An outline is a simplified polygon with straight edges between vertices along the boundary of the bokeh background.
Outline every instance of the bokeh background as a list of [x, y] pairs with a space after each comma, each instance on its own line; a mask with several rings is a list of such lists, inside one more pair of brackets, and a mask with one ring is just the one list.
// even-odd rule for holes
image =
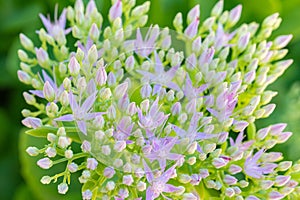
[[[38, 182], [44, 171], [35, 168], [35, 160], [32, 160], [22, 153], [28, 144], [35, 143], [40, 146], [43, 145], [43, 141], [30, 138], [22, 133], [22, 126], [20, 122], [22, 118], [20, 112], [26, 106], [21, 94], [27, 88], [18, 81], [16, 72], [19, 67], [19, 61], [17, 57], [17, 50], [21, 47], [19, 41], [19, 33], [22, 32], [32, 38], [38, 38], [34, 31], [39, 29], [42, 25], [38, 16], [39, 12], [45, 14], [49, 12], [53, 20], [53, 13], [56, 2], [61, 10], [65, 6], [74, 4], [74, 0], [0, 0], [0, 181], [0, 199], [6, 200], [9, 199], [21, 200], [34, 199], [68, 199], [65, 197], [58, 195], [54, 186], [43, 186]], [[270, 118], [256, 122], [258, 127], [262, 127], [274, 123], [283, 122], [288, 123], [287, 129], [294, 133], [291, 139], [285, 144], [276, 147], [276, 151], [282, 151], [287, 159], [296, 160], [300, 158], [300, 62], [300, 0], [225, 0], [225, 8], [230, 9], [240, 3], [243, 5], [242, 22], [248, 22], [255, 21], [260, 22], [267, 16], [275, 12], [279, 12], [283, 20], [282, 26], [273, 35], [286, 34], [292, 33], [294, 36], [292, 41], [288, 47], [290, 51], [287, 57], [294, 59], [294, 63], [280, 79], [269, 88], [279, 92], [279, 95], [272, 101], [277, 104], [277, 108]], [[151, 0], [151, 9], [149, 15], [149, 24], [156, 23], [162, 26], [167, 26], [172, 27], [173, 18], [177, 12], [185, 13], [196, 4], [201, 3], [201, 19], [208, 16], [212, 7], [216, 2], [216, 0]], [[101, 11], [105, 19], [111, 4], [110, 0], [95, 0], [99, 10]], [[68, 198], [72, 199], [76, 199], [73, 195], [78, 196], [80, 193], [79, 185], [73, 184], [68, 193], [74, 194]], [[142, 0], [137, 0], [138, 5], [142, 3]]]

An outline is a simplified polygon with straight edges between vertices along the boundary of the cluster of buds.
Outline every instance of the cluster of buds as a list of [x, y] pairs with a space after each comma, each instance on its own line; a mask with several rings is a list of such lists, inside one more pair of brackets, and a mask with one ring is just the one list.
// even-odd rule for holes
[[[236, 25], [241, 15], [241, 5], [229, 11], [223, 11], [223, 0], [219, 1], [212, 10], [211, 17], [200, 23], [200, 9], [199, 4], [191, 9], [187, 16], [187, 27], [184, 27], [182, 13], [177, 14], [173, 22], [175, 31], [155, 25], [145, 28], [150, 2], [135, 6], [135, 0], [113, 0], [106, 23], [97, 9], [94, 1], [90, 0], [86, 7], [81, 0], [77, 0], [74, 6], [63, 10], [61, 16], [53, 22], [40, 14], [41, 19], [46, 29], [41, 29], [37, 32], [42, 45], [36, 48], [29, 38], [21, 33], [20, 40], [25, 50], [18, 51], [22, 69], [17, 72], [20, 81], [34, 88], [24, 93], [25, 101], [32, 107], [21, 112], [25, 118], [22, 122], [28, 129], [27, 134], [46, 138], [49, 142], [44, 148], [28, 147], [26, 151], [31, 156], [44, 155], [37, 162], [38, 166], [46, 170], [59, 163], [66, 163], [64, 172], [41, 177], [41, 183], [48, 184], [58, 182], [58, 193], [65, 194], [68, 190], [72, 173], [82, 173], [78, 180], [82, 185], [82, 199], [145, 199], [149, 200], [165, 198], [170, 199], [199, 200], [208, 198], [246, 200], [300, 198], [300, 164], [283, 160], [282, 153], [269, 150], [277, 144], [286, 142], [292, 133], [284, 131], [286, 124], [275, 124], [256, 131], [255, 121], [269, 116], [275, 108], [275, 104], [270, 103], [276, 92], [267, 90], [267, 86], [275, 81], [292, 64], [291, 60], [281, 61], [287, 53], [285, 47], [291, 39], [290, 35], [278, 36], [273, 42], [268, 39], [273, 31], [279, 27], [281, 20], [277, 13], [267, 17], [260, 26], [256, 23]], [[66, 34], [72, 34], [73, 39], [68, 42]], [[76, 142], [81, 146], [79, 150], [73, 147]]]

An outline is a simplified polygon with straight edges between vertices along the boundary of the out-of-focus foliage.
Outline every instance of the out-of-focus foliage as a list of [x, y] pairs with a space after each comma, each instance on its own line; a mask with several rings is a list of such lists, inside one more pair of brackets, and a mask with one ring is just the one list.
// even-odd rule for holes
[[[21, 127], [20, 121], [21, 117], [20, 110], [25, 107], [22, 97], [22, 92], [25, 88], [21, 85], [17, 79], [16, 73], [18, 66], [17, 50], [20, 46], [18, 36], [21, 31], [31, 38], [37, 38], [32, 35], [37, 28], [42, 26], [37, 13], [51, 13], [52, 19], [55, 5], [57, 2], [61, 8], [74, 3], [74, 0], [29, 0], [25, 1], [21, 0], [0, 0], [0, 89], [1, 95], [0, 102], [0, 153], [0, 175], [1, 179], [0, 184], [0, 199], [13, 199], [22, 200], [34, 198], [32, 194], [34, 193], [36, 199], [60, 199], [52, 185], [46, 188], [39, 183], [39, 178], [42, 172], [35, 164], [35, 160], [26, 155], [18, 156], [19, 149], [24, 153], [25, 146], [42, 141], [33, 140], [30, 136], [20, 135]], [[288, 123], [287, 129], [293, 132], [294, 134], [288, 143], [276, 149], [283, 152], [287, 158], [295, 160], [300, 158], [295, 152], [299, 150], [300, 134], [300, 89], [299, 81], [300, 71], [300, 1], [298, 0], [225, 0], [225, 8], [229, 9], [240, 3], [243, 4], [243, 13], [241, 21], [244, 22], [256, 21], [261, 22], [263, 18], [275, 12], [279, 12], [283, 20], [282, 25], [275, 35], [292, 33], [294, 37], [289, 48], [290, 52], [287, 56], [294, 59], [294, 64], [276, 83], [271, 86], [272, 90], [276, 90], [280, 93], [275, 99], [277, 108], [272, 116], [266, 121], [261, 121], [259, 125], [260, 126], [282, 122]], [[218, 0], [151, 0], [150, 20], [149, 23], [156, 23], [162, 26], [171, 26], [173, 18], [177, 12], [185, 13], [196, 4], [201, 3], [201, 18], [207, 17], [212, 7]], [[110, 0], [95, 0], [98, 7], [102, 13], [106, 14], [111, 3]], [[76, 184], [74, 184], [70, 192], [76, 193]], [[144, 0], [137, 0], [138, 5]], [[25, 181], [21, 178], [23, 174]], [[37, 145], [42, 146], [42, 143]]]

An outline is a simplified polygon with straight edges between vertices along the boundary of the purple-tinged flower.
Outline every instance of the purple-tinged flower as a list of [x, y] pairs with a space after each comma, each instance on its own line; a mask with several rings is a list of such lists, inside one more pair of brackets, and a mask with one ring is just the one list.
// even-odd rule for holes
[[113, 134], [113, 137], [117, 140], [127, 140], [127, 138], [131, 135], [134, 124], [134, 123], [131, 122], [131, 118], [129, 117], [123, 117], [120, 121], [116, 128], [116, 129]]
[[29, 128], [33, 128], [34, 129], [38, 128], [42, 126], [42, 122], [41, 119], [33, 117], [28, 117], [22, 120], [22, 124]]
[[209, 108], [207, 108], [208, 111], [220, 121], [218, 122], [223, 122], [225, 121], [231, 116], [234, 109], [238, 101], [236, 91], [239, 86], [240, 86], [241, 82], [242, 81], [237, 81], [239, 82], [232, 83], [230, 88], [224, 91], [219, 95], [218, 96], [216, 100], [216, 105], [217, 109]]
[[200, 19], [199, 21], [199, 16], [195, 18], [188, 26], [185, 30], [185, 32], [184, 32], [186, 36], [190, 37], [188, 38], [193, 38], [197, 35], [198, 31], [199, 23]]
[[[48, 83], [54, 91], [55, 95], [56, 98], [54, 102], [57, 102], [59, 97], [60, 97], [61, 94], [64, 90], [63, 84], [62, 84], [58, 87], [54, 80], [43, 70], [42, 71], [43, 78], [41, 78], [44, 83], [48, 82]], [[31, 93], [41, 98], [45, 98], [45, 96], [43, 90], [30, 90], [30, 94]]]
[[37, 165], [43, 169], [47, 169], [51, 168], [53, 164], [52, 160], [51, 160], [48, 158], [43, 158], [37, 161]]
[[143, 159], [145, 174], [146, 172], [146, 178], [148, 182], [151, 185], [147, 188], [146, 193], [146, 200], [153, 200], [157, 198], [161, 195], [165, 198], [168, 198], [162, 193], [164, 192], [168, 193], [172, 193], [180, 190], [180, 188], [167, 183], [174, 173], [176, 165], [175, 165], [171, 167], [160, 175], [159, 177], [154, 177], [154, 176], [151, 170], [145, 161]]
[[237, 147], [239, 151], [243, 151], [243, 152], [247, 150], [254, 142], [253, 140], [248, 141], [243, 143], [244, 136], [244, 132], [242, 130], [238, 135], [235, 141], [231, 138], [229, 138], [230, 141], [230, 145], [233, 146]]
[[218, 24], [218, 27], [216, 33], [214, 46], [216, 50], [217, 51], [221, 49], [222, 47], [226, 47], [230, 46], [229, 41], [233, 38], [236, 33], [235, 32], [229, 33], [224, 32], [224, 29], [222, 24]]
[[114, 5], [113, 4], [109, 11], [109, 17], [111, 21], [115, 20], [117, 18], [122, 16], [122, 1], [120, 0], [116, 0], [116, 1]]
[[272, 200], [280, 200], [284, 198], [286, 196], [282, 194], [281, 193], [276, 191], [273, 191], [269, 193], [269, 199]]
[[199, 66], [202, 67], [203, 65], [211, 63], [211, 62], [213, 59], [215, 53], [215, 49], [212, 47], [207, 49], [201, 54], [201, 55], [199, 59]]
[[171, 138], [161, 138], [159, 139], [157, 138], [152, 141], [152, 149], [150, 153], [145, 156], [152, 162], [156, 159], [159, 163], [161, 170], [164, 170], [166, 166], [166, 161], [169, 160], [175, 160], [173, 161], [181, 160], [184, 156], [180, 154], [172, 153], [170, 152], [178, 140], [178, 138], [175, 137]]
[[[201, 124], [200, 128], [198, 124], [200, 119], [203, 115], [203, 114], [199, 112], [195, 112], [197, 113], [194, 113], [191, 119], [190, 124], [188, 130], [185, 130], [175, 125], [172, 126], [173, 129], [179, 137], [184, 138], [188, 138], [190, 142], [191, 143], [195, 141], [210, 139], [218, 136], [218, 134], [209, 134], [201, 132], [198, 132], [198, 131], [202, 126]], [[197, 147], [198, 151], [202, 151], [198, 143]]]
[[186, 83], [184, 89], [183, 87], [183, 91], [185, 95], [185, 98], [186, 96], [189, 100], [193, 100], [199, 98], [202, 93], [208, 88], [208, 85], [206, 84], [202, 84], [200, 87], [196, 88], [193, 87], [192, 82], [188, 74], [187, 73], [186, 79]]
[[47, 19], [44, 15], [41, 14], [39, 15], [44, 25], [47, 30], [48, 34], [52, 36], [57, 40], [59, 40], [62, 35], [66, 35], [71, 32], [71, 28], [65, 29], [66, 23], [66, 9], [63, 10], [58, 20], [57, 17], [58, 7], [56, 7], [55, 12], [55, 19], [54, 23], [51, 22], [50, 17], [49, 15]]
[[93, 195], [92, 191], [88, 189], [89, 190], [86, 190], [82, 192], [82, 196], [83, 200], [88, 200], [92, 199], [92, 195]]
[[97, 168], [98, 164], [97, 160], [94, 158], [88, 158], [87, 161], [87, 168], [93, 170], [95, 170]]
[[153, 27], [155, 28], [150, 27], [146, 35], [144, 40], [143, 40], [141, 32], [139, 28], [137, 29], [136, 36], [136, 40], [134, 40], [134, 46], [135, 52], [139, 55], [143, 57], [146, 57], [152, 53], [155, 49], [155, 42], [159, 35], [159, 30], [157, 30], [157, 28]]
[[164, 113], [159, 111], [158, 101], [159, 99], [157, 98], [153, 103], [146, 115], [144, 116], [141, 109], [137, 109], [138, 113], [139, 120], [138, 124], [143, 128], [147, 130], [152, 130], [160, 126], [161, 125], [168, 119], [169, 115], [165, 115]]
[[264, 153], [264, 149], [259, 150], [261, 151], [256, 152], [253, 156], [249, 156], [246, 160], [244, 164], [244, 171], [248, 176], [259, 179], [260, 178], [262, 178], [264, 174], [268, 174], [272, 172], [277, 165], [272, 163], [268, 163], [269, 165], [262, 166], [262, 163], [259, 163], [258, 161], [263, 154]]
[[176, 74], [177, 69], [178, 71], [179, 65], [172, 67], [166, 72], [164, 69], [163, 63], [162, 62], [157, 53], [155, 51], [154, 57], [155, 55], [155, 72], [153, 73], [146, 71], [140, 70], [136, 70], [145, 77], [150, 83], [154, 83], [155, 85], [153, 90], [153, 94], [159, 93], [161, 89], [162, 86], [178, 91], [180, 91], [180, 89], [178, 85], [176, 83], [172, 82], [172, 80]]
[[76, 100], [76, 98], [73, 94], [72, 91], [69, 95], [69, 98], [70, 104], [73, 114], [67, 114], [55, 119], [57, 121], [76, 121], [77, 125], [81, 132], [85, 135], [87, 135], [87, 130], [86, 121], [89, 120], [93, 119], [99, 115], [105, 114], [102, 112], [97, 112], [91, 113], [92, 107], [96, 99], [96, 97], [97, 93], [94, 93], [89, 96], [84, 102], [81, 106], [79, 106]]

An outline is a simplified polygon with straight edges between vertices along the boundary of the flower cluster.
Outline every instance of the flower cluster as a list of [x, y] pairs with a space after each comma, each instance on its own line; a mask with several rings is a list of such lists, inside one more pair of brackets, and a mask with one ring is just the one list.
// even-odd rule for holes
[[[276, 106], [270, 102], [277, 92], [267, 90], [267, 86], [275, 81], [292, 64], [291, 60], [280, 61], [287, 53], [285, 47], [291, 39], [291, 35], [279, 36], [272, 41], [268, 39], [273, 31], [279, 27], [281, 20], [277, 13], [267, 17], [260, 26], [256, 23], [236, 25], [240, 18], [242, 6], [238, 6], [229, 11], [223, 11], [223, 0], [219, 1], [212, 10], [211, 17], [200, 23], [200, 9], [199, 4], [190, 10], [187, 16], [187, 24], [185, 28], [182, 15], [178, 13], [173, 22], [175, 31], [155, 25], [145, 28], [150, 2], [135, 6], [135, 0], [113, 0], [106, 23], [97, 9], [94, 1], [90, 0], [86, 7], [81, 0], [77, 0], [74, 6], [63, 10], [61, 16], [53, 22], [42, 15], [40, 17], [45, 27], [37, 31], [41, 44], [37, 48], [29, 38], [21, 33], [20, 40], [25, 50], [18, 50], [21, 69], [17, 72], [20, 81], [34, 88], [23, 94], [26, 102], [30, 105], [32, 110], [24, 109], [22, 113], [25, 118], [22, 122], [28, 129], [27, 134], [46, 138], [49, 142], [44, 148], [28, 147], [26, 151], [31, 156], [44, 155], [37, 162], [38, 167], [48, 169], [59, 163], [66, 163], [64, 172], [54, 175], [43, 176], [40, 181], [45, 184], [58, 181], [58, 193], [67, 194], [71, 173], [82, 173], [78, 180], [82, 185], [82, 199], [113, 199], [117, 200], [130, 199], [176, 199], [193, 200], [210, 198], [245, 200], [300, 198], [300, 164], [283, 160], [282, 153], [269, 150], [279, 143], [284, 143], [292, 134], [284, 131], [286, 124], [275, 124], [256, 131], [255, 120], [270, 116]], [[81, 146], [80, 150], [73, 148], [75, 142]]]

